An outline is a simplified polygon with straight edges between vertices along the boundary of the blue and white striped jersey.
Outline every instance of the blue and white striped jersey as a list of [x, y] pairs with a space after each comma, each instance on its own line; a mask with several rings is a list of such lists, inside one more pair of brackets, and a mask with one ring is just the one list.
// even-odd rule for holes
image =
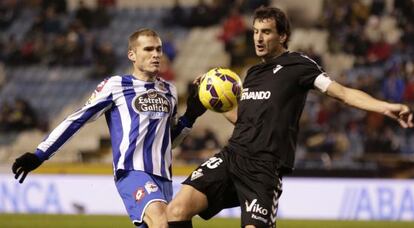
[[119, 170], [141, 170], [171, 180], [171, 124], [175, 121], [177, 110], [177, 92], [175, 86], [165, 80], [157, 78], [154, 82], [141, 81], [130, 75], [123, 76], [113, 76], [100, 83], [86, 104], [80, 109], [69, 116], [52, 131], [38, 147], [35, 154], [43, 160], [50, 158], [58, 149], [88, 121], [93, 121], [104, 113], [110, 131], [113, 155], [113, 165], [114, 171]]

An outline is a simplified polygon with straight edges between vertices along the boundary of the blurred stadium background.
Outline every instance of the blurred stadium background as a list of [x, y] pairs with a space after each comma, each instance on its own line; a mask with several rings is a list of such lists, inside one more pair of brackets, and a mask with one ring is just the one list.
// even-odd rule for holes
[[[81, 202], [64, 202], [69, 195], [81, 187], [90, 188], [91, 193], [83, 198], [93, 198], [98, 188], [109, 207], [112, 202], [108, 198], [120, 203], [111, 181], [112, 163], [109, 135], [104, 118], [86, 126], [49, 161], [32, 174], [25, 185], [20, 186], [12, 179], [10, 168], [15, 158], [24, 152], [33, 150], [49, 130], [53, 129], [63, 118], [85, 103], [99, 81], [108, 76], [127, 73], [130, 65], [126, 55], [128, 35], [141, 26], [156, 29], [163, 39], [164, 51], [162, 77], [172, 81], [177, 85], [181, 102], [185, 101], [188, 83], [196, 76], [218, 66], [231, 68], [243, 77], [248, 67], [257, 62], [252, 44], [251, 18], [253, 10], [259, 5], [272, 5], [282, 8], [291, 18], [293, 29], [289, 49], [304, 52], [320, 64], [333, 79], [349, 86], [363, 90], [376, 97], [394, 102], [414, 103], [414, 0], [313, 0], [309, 1], [293, 0], [86, 0], [0, 0], [0, 214], [0, 227], [30, 227], [37, 217], [11, 214], [112, 214]], [[280, 227], [320, 227], [325, 223], [302, 223], [282, 219], [385, 220], [394, 222], [358, 223], [334, 222], [324, 226], [341, 227], [404, 227], [414, 226], [414, 130], [401, 130], [396, 123], [375, 113], [367, 113], [348, 108], [333, 100], [312, 92], [308, 98], [301, 122], [295, 174], [286, 178], [286, 193], [282, 195]], [[198, 121], [192, 133], [174, 153], [175, 164], [174, 173], [178, 179], [189, 174], [196, 165], [216, 152], [225, 144], [233, 128], [221, 115], [209, 112]], [[238, 217], [237, 210], [224, 213], [224, 217]], [[127, 216], [123, 216], [119, 226], [128, 226]], [[50, 226], [74, 227], [82, 225], [55, 224]], [[86, 178], [87, 182], [70, 182], [79, 177]], [[229, 220], [233, 225], [238, 227], [238, 220]], [[125, 214], [121, 207], [115, 214]], [[27, 221], [18, 224], [12, 221]], [[103, 187], [99, 185], [104, 177]], [[83, 227], [99, 226], [92, 224]], [[221, 223], [215, 227], [226, 226]]]

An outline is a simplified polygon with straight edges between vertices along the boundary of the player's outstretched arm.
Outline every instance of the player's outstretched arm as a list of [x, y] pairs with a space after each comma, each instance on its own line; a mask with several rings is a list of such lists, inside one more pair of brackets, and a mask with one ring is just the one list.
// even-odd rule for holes
[[399, 122], [400, 126], [404, 128], [410, 128], [414, 126], [412, 121], [413, 115], [411, 111], [407, 105], [402, 104], [390, 103], [374, 98], [363, 91], [346, 87], [336, 82], [332, 82], [329, 86], [326, 92], [329, 96], [333, 97], [345, 103], [346, 104], [363, 110], [376, 112], [387, 116]]

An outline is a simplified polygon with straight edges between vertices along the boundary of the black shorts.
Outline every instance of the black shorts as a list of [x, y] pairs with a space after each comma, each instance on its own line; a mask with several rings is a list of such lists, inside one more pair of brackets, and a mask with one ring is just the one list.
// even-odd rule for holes
[[193, 187], [206, 195], [208, 200], [208, 208], [198, 214], [204, 219], [209, 219], [225, 208], [241, 206], [241, 226], [254, 225], [257, 227], [274, 227], [275, 224], [279, 198], [282, 192], [282, 178], [273, 162], [267, 161], [253, 160], [234, 153], [227, 150], [223, 150], [199, 166], [183, 183]]

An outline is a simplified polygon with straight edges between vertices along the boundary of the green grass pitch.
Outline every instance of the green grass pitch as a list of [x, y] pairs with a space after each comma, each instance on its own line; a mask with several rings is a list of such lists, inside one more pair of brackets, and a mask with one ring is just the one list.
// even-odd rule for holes
[[[132, 228], [134, 227], [130, 222], [127, 216], [108, 216], [74, 215], [55, 215], [11, 214], [0, 214], [0, 227], [5, 228], [24, 228], [29, 227], [33, 228], [37, 227], [48, 228], [56, 227], [63, 228], [81, 227], [100, 228], [112, 227], [121, 228]], [[308, 220], [280, 220], [278, 223], [278, 228], [351, 228], [405, 228], [414, 227], [414, 222], [400, 222], [378, 221], [330, 221]], [[239, 219], [229, 219], [215, 218], [209, 221], [205, 221], [201, 219], [197, 218], [193, 220], [193, 226], [196, 228], [216, 228], [224, 227], [228, 228], [235, 227], [240, 227]]]

